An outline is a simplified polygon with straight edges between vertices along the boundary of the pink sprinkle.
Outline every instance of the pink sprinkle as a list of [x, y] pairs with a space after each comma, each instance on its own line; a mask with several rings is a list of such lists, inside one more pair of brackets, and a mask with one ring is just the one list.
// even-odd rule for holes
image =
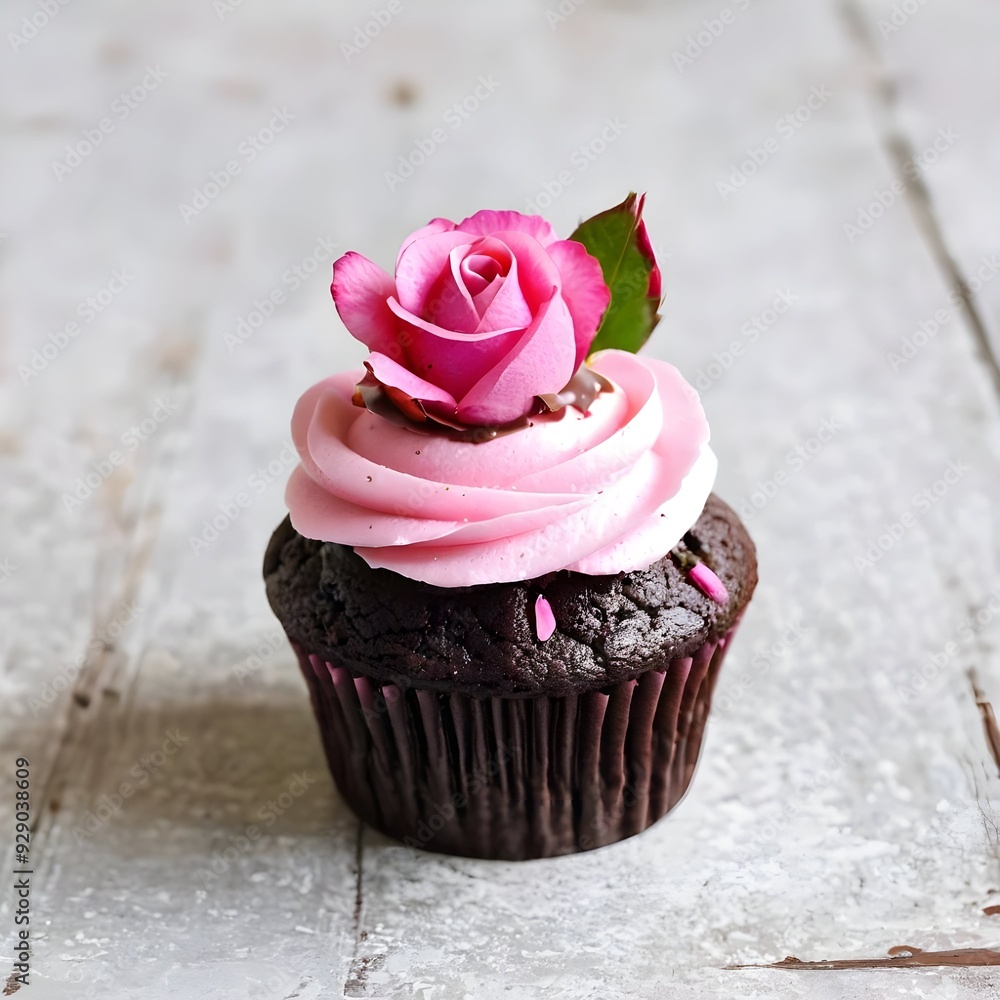
[[698, 588], [709, 597], [718, 603], [723, 604], [728, 602], [729, 596], [726, 587], [718, 576], [704, 563], [697, 563], [689, 570], [689, 576]]
[[539, 640], [543, 642], [548, 640], [556, 630], [556, 623], [550, 603], [540, 594], [536, 599], [535, 606], [536, 629]]

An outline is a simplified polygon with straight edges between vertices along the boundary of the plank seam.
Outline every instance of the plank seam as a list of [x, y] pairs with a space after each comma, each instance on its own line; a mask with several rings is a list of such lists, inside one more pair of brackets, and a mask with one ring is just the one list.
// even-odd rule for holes
[[[991, 343], [986, 325], [969, 285], [949, 247], [935, 210], [932, 196], [919, 171], [911, 178], [909, 174], [904, 195], [914, 215], [917, 226], [948, 286], [956, 291], [964, 309], [973, 338], [977, 356], [988, 372], [996, 394], [1000, 399], [1000, 363]], [[916, 162], [917, 150], [900, 124], [898, 88], [858, 5], [857, 0], [841, 0], [840, 8], [850, 36], [868, 59], [875, 105], [879, 112], [876, 116], [877, 129], [890, 161], [898, 174], [903, 175], [905, 164]]]

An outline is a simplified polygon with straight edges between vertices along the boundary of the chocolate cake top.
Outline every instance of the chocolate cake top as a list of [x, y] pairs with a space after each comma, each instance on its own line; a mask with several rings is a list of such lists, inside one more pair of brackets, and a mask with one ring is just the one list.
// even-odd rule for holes
[[[523, 582], [444, 588], [407, 579], [390, 570], [370, 568], [349, 546], [307, 539], [295, 532], [287, 518], [273, 534], [263, 563], [268, 599], [290, 639], [323, 659], [379, 681], [410, 687], [482, 695], [570, 694], [598, 688], [664, 666], [673, 658], [689, 656], [706, 640], [718, 638], [728, 630], [748, 602], [757, 582], [756, 549], [735, 512], [713, 494], [701, 515], [674, 552], [646, 569], [607, 576], [590, 576], [564, 570]], [[706, 595], [682, 567], [689, 553], [713, 569], [729, 593], [723, 604]], [[541, 594], [551, 607], [556, 629], [544, 643], [538, 637], [534, 603]]]

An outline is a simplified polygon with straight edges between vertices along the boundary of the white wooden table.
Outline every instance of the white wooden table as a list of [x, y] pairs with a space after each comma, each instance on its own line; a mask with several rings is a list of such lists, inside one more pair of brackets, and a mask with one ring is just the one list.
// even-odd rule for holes
[[[975, 668], [980, 701], [1000, 698], [997, 496], [1000, 489], [1000, 196], [1000, 9], [978, 1], [657, 3], [653, 0], [483, 4], [220, 0], [74, 0], [47, 19], [36, 0], [15, 0], [2, 11], [0, 186], [0, 485], [0, 851], [5, 872], [14, 868], [14, 760], [30, 759], [33, 816], [30, 999], [287, 998], [977, 997], [1000, 985], [1000, 969], [980, 964], [999, 943], [1000, 861], [1000, 779], [968, 671]], [[402, 236], [435, 214], [458, 218], [481, 207], [541, 207], [563, 233], [632, 190], [648, 190], [648, 221], [666, 269], [667, 316], [650, 347], [701, 385], [721, 465], [718, 492], [746, 513], [760, 552], [762, 583], [725, 672], [693, 791], [673, 815], [637, 839], [583, 856], [514, 865], [418, 854], [360, 827], [331, 787], [302, 681], [265, 601], [259, 568], [267, 536], [283, 515], [290, 408], [306, 385], [363, 357], [338, 322], [327, 292], [330, 256], [354, 248], [389, 265]], [[0, 904], [0, 984], [14, 968], [14, 875], [4, 875]], [[925, 966], [883, 961], [895, 946], [923, 949]], [[787, 956], [833, 965], [770, 968]]]

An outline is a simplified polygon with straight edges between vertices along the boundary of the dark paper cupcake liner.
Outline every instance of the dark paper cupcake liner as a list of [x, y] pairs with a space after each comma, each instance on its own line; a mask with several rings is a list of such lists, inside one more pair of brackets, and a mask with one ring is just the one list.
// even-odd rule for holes
[[293, 642], [309, 688], [331, 772], [343, 797], [365, 822], [411, 847], [473, 857], [516, 860], [561, 855], [600, 847], [641, 832], [674, 807], [686, 792], [696, 764], [716, 678], [736, 625], [721, 638], [701, 646], [693, 656], [672, 660], [667, 667], [597, 690], [569, 696], [479, 697], [381, 683], [319, 658]]

